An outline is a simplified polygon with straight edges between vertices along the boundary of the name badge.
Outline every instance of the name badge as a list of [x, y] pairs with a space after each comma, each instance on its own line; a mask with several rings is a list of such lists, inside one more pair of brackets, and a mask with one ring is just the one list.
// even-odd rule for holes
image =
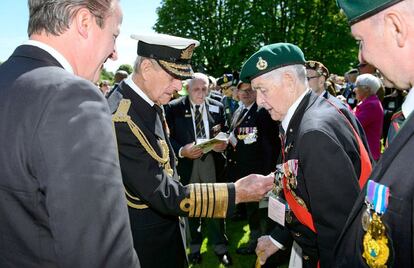
[[269, 218], [283, 226], [285, 226], [285, 217], [286, 205], [276, 198], [272, 196], [269, 197], [268, 208], [268, 216]]
[[209, 110], [210, 112], [219, 113], [219, 107], [217, 106], [209, 105]]

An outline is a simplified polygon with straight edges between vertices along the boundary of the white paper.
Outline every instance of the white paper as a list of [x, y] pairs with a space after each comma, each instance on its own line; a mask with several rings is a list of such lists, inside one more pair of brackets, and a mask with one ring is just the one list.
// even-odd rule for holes
[[227, 134], [223, 132], [219, 132], [214, 138], [207, 140], [200, 140], [202, 139], [197, 140], [197, 144], [194, 146], [202, 149], [204, 154], [207, 153], [212, 150], [214, 146], [218, 143], [223, 142], [228, 142], [228, 138], [229, 139]]
[[283, 226], [285, 226], [285, 213], [286, 205], [274, 197], [272, 196], [269, 197], [268, 210], [268, 216], [269, 218]]
[[288, 268], [302, 268], [303, 264], [302, 255], [302, 250], [300, 246], [294, 241], [292, 247], [290, 259]]

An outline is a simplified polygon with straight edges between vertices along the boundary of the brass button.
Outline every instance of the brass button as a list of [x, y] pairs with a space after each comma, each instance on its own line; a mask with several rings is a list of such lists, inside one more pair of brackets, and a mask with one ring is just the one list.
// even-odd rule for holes
[[308, 259], [309, 261], [309, 256], [305, 255], [303, 255], [303, 259], [307, 261]]

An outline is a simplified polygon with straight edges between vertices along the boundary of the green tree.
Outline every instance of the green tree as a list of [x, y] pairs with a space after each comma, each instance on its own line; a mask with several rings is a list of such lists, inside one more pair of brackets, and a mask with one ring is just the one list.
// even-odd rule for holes
[[109, 72], [104, 68], [103, 68], [100, 75], [100, 81], [105, 80], [111, 81], [109, 82], [112, 83], [114, 79], [114, 74], [113, 72]]
[[342, 74], [357, 62], [357, 54], [358, 48], [349, 31], [349, 27], [344, 16], [340, 13], [334, 1], [316, 0], [248, 0], [244, 1], [234, 0], [162, 0], [161, 5], [157, 10], [158, 19], [154, 27], [155, 32], [171, 34], [200, 40], [201, 46], [194, 51], [193, 64], [196, 69], [205, 68], [209, 74], [216, 76], [235, 70], [239, 70], [243, 62], [253, 53], [263, 45], [278, 42], [290, 42], [298, 45], [304, 51], [306, 58], [321, 61], [334, 73]]
[[125, 71], [129, 74], [131, 74], [133, 70], [133, 67], [129, 64], [124, 64], [120, 65], [117, 71], [121, 70]]

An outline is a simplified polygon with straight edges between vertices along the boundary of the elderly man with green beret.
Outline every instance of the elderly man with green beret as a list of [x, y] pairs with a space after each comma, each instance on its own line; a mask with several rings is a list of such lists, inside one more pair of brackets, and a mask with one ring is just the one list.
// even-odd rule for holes
[[256, 252], [262, 264], [278, 250], [288, 246], [291, 240], [295, 240], [293, 253], [297, 256], [303, 267], [331, 267], [333, 262], [333, 249], [352, 207], [360, 191], [360, 184], [364, 182], [371, 167], [368, 154], [355, 130], [357, 126], [353, 125], [336, 107], [310, 90], [306, 76], [305, 59], [300, 47], [287, 43], [278, 43], [262, 47], [246, 61], [241, 72], [241, 80], [251, 82], [253, 89], [257, 91], [257, 104], [267, 109], [273, 120], [281, 121], [280, 137], [282, 144], [282, 163], [277, 167], [276, 185], [274, 193], [269, 199], [269, 214], [279, 225], [270, 235], [259, 238]]
[[[336, 267], [413, 267], [413, 235], [414, 225], [413, 214], [414, 174], [412, 170], [412, 157], [414, 150], [414, 91], [410, 90], [402, 107], [402, 113], [405, 120], [391, 144], [386, 150], [373, 170], [366, 187], [361, 193], [354, 206], [339, 240], [335, 251]], [[360, 41], [360, 53], [359, 57], [377, 68], [383, 74], [385, 86], [406, 89], [412, 88], [414, 84], [414, 64], [412, 59], [414, 55], [414, 0], [373, 0], [369, 1], [357, 0], [350, 1], [338, 0], [338, 5], [342, 8], [348, 19], [351, 26], [352, 33], [356, 39]]]

